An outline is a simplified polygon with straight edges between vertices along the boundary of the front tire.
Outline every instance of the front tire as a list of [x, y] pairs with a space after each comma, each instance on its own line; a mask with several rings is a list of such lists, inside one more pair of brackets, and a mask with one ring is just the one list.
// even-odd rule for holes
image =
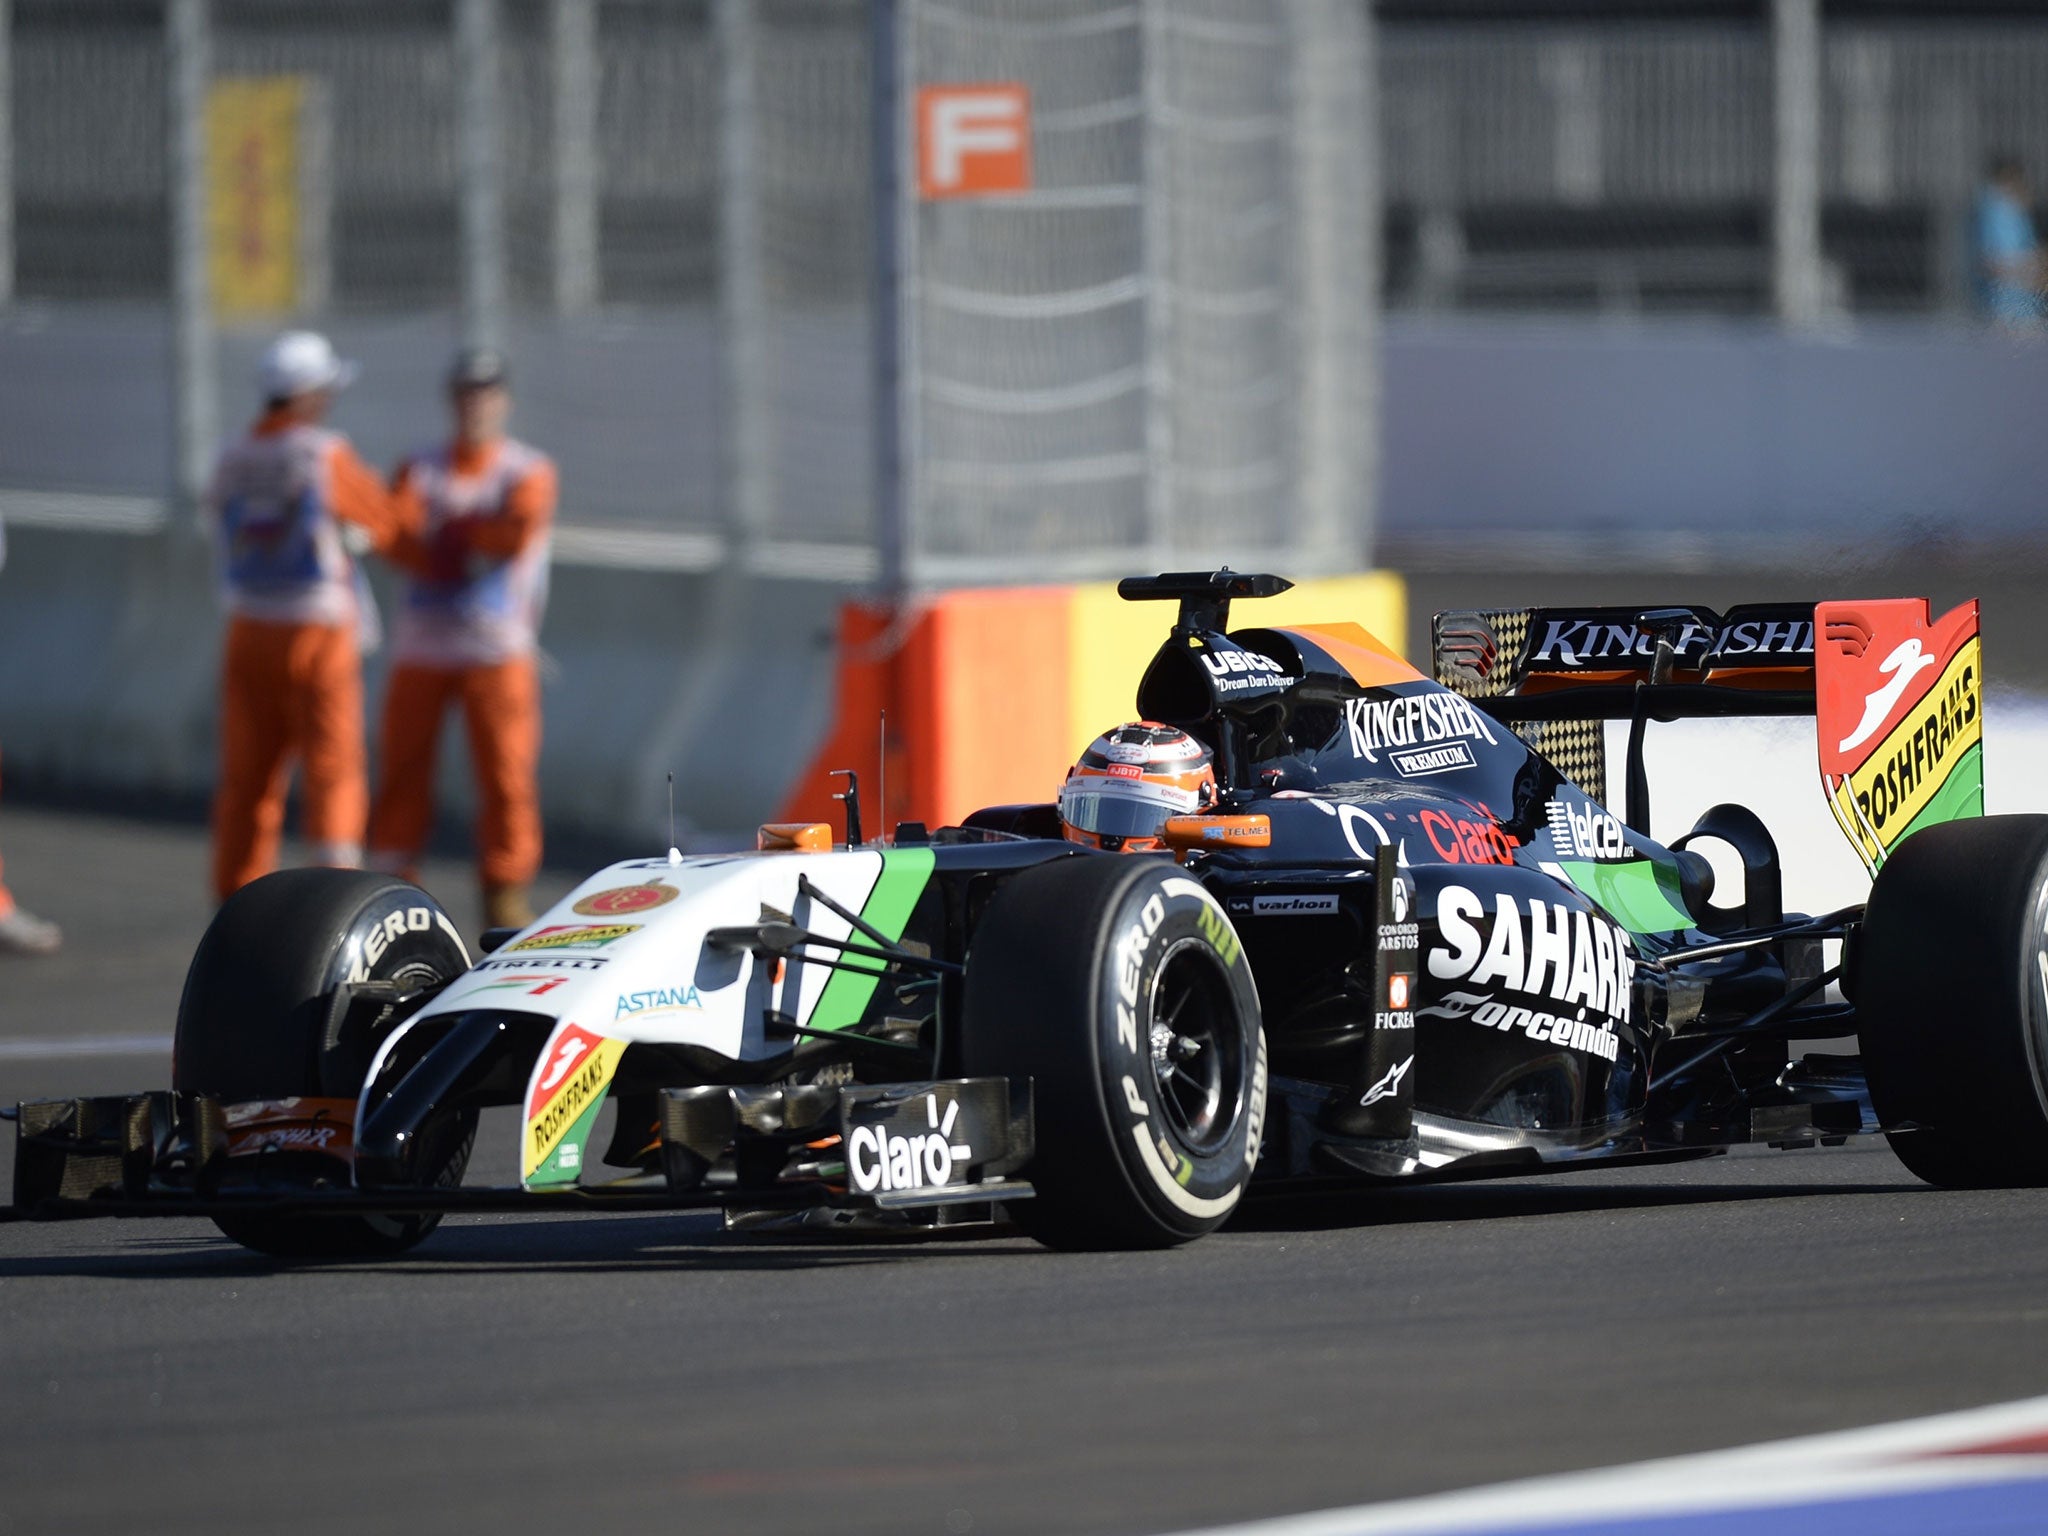
[[[428, 894], [403, 880], [367, 872], [314, 868], [274, 872], [238, 890], [222, 905], [195, 952], [179, 1006], [173, 1059], [173, 1087], [232, 1103], [305, 1097], [356, 1098], [382, 1037], [396, 1020], [368, 1020], [330, 1007], [337, 988], [352, 980], [394, 981], [410, 989], [446, 980], [468, 968], [467, 950], [452, 923]], [[416, 1245], [439, 1225], [439, 1214], [278, 1216], [249, 1213], [214, 1218], [224, 1235], [257, 1251], [292, 1258], [389, 1256]], [[420, 1151], [419, 1182], [459, 1185], [474, 1136], [474, 1116], [456, 1115], [429, 1126]], [[305, 1169], [309, 1180], [326, 1172], [316, 1164]]]
[[1895, 1152], [1915, 1175], [1938, 1186], [1969, 1188], [2048, 1185], [2048, 909], [2048, 816], [2001, 816], [1938, 824], [1917, 832], [1898, 846], [1877, 875], [1859, 942], [1856, 984], [1862, 1052], [1874, 1108]]
[[1155, 1248], [1187, 1241], [1217, 1228], [1236, 1207], [1259, 1155], [1267, 1090], [1266, 1056], [1257, 993], [1243, 948], [1222, 909], [1196, 881], [1162, 858], [1097, 855], [1059, 859], [1022, 873], [995, 895], [971, 943], [965, 983], [963, 1053], [967, 1073], [1035, 1080], [1036, 1151], [1026, 1173], [1038, 1195], [1010, 1208], [1020, 1228], [1047, 1245], [1062, 1248]]

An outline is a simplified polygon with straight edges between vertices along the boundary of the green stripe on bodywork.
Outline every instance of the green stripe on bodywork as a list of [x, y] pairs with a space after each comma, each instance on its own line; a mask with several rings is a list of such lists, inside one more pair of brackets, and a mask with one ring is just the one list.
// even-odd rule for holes
[[[893, 942], [899, 941], [914, 909], [929, 882], [935, 863], [935, 853], [928, 847], [884, 851], [882, 871], [859, 915], [864, 922]], [[807, 1026], [822, 1031], [842, 1030], [858, 1022], [868, 1007], [886, 963], [861, 956], [843, 956], [840, 963], [857, 969], [833, 970]], [[873, 945], [857, 929], [849, 937], [849, 943]]]
[[[1973, 744], [1958, 757], [1949, 776], [1930, 801], [1900, 835], [1899, 842], [1926, 826], [1949, 821], [1983, 816], [1982, 745], [1978, 742]], [[1897, 840], [1890, 847], [1896, 849]]]
[[1636, 934], [1653, 934], [1693, 928], [1696, 923], [1683, 907], [1676, 870], [1646, 859], [1614, 863], [1566, 860], [1559, 863], [1571, 883], [1625, 929]]
[[[535, 1188], [574, 1184], [579, 1177], [584, 1158], [584, 1149], [608, 1096], [609, 1082], [605, 1090], [598, 1093], [592, 1102], [571, 1126], [545, 1160], [525, 1181], [526, 1187]], [[575, 1161], [566, 1167], [562, 1161], [564, 1149], [575, 1147]]]

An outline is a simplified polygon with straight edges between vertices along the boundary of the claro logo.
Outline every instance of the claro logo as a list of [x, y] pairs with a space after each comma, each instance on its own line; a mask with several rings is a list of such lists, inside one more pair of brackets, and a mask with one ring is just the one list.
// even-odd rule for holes
[[853, 1188], [864, 1193], [910, 1190], [947, 1185], [956, 1164], [966, 1164], [974, 1155], [970, 1144], [951, 1140], [961, 1107], [957, 1101], [947, 1103], [942, 1117], [937, 1096], [927, 1092], [928, 1132], [908, 1135], [899, 1134], [885, 1125], [859, 1125], [847, 1137], [848, 1169]]

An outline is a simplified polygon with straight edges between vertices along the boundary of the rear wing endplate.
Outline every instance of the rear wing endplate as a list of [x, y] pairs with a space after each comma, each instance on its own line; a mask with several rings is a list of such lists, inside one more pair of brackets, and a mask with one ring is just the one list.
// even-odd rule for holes
[[1821, 780], [1832, 815], [1873, 874], [1896, 843], [1923, 825], [1982, 814], [1982, 675], [1978, 603], [1972, 599], [1937, 620], [1925, 598], [1740, 606], [1721, 614], [1699, 607], [1455, 610], [1434, 615], [1431, 649], [1436, 680], [1511, 727], [1593, 797], [1605, 801], [1604, 720], [1630, 719], [1626, 821], [1647, 835], [1648, 787], [1641, 759], [1646, 721], [1745, 716], [1815, 716]]

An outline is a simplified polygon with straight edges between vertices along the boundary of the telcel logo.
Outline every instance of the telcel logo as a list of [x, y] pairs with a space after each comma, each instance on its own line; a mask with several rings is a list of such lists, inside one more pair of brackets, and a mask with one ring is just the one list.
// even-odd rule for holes
[[959, 1114], [958, 1101], [948, 1103], [941, 1118], [936, 1094], [926, 1093], [929, 1132], [905, 1136], [892, 1133], [886, 1125], [860, 1125], [851, 1130], [847, 1142], [849, 1176], [854, 1189], [866, 1193], [917, 1189], [948, 1184], [955, 1164], [967, 1162], [973, 1156], [971, 1145], [950, 1140]]

